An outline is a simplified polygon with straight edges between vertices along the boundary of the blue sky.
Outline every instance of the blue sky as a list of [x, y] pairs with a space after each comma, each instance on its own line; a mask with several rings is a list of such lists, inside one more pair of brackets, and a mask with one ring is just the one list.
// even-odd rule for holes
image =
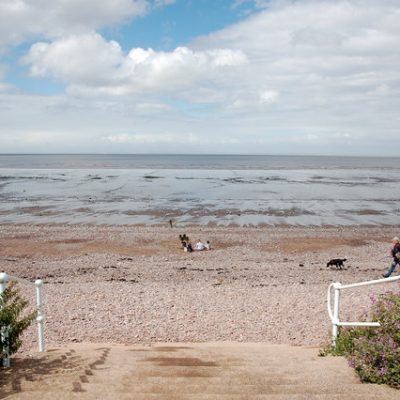
[[206, 35], [239, 21], [245, 17], [245, 14], [255, 9], [248, 4], [243, 4], [234, 8], [232, 1], [220, 0], [198, 0], [194, 1], [178, 1], [168, 6], [156, 8], [153, 12], [143, 17], [137, 19], [132, 23], [128, 23], [114, 29], [104, 29], [105, 38], [118, 40], [122, 47], [126, 50], [136, 47], [152, 48], [156, 50], [172, 50], [178, 46], [187, 45], [199, 36]]
[[1, 0], [0, 5], [0, 153], [62, 152], [87, 153], [190, 153], [304, 154], [397, 156], [400, 139], [400, 25], [400, 2], [392, 0], [295, 0], [85, 0]]

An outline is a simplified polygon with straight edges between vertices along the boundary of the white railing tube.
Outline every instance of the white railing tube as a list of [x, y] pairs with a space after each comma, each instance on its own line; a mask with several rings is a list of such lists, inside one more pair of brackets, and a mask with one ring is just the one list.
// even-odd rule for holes
[[0, 275], [0, 294], [2, 294], [6, 288], [7, 284], [9, 280], [9, 278], [7, 274], [3, 272], [1, 272]]
[[42, 293], [42, 289], [43, 281], [39, 279], [35, 281], [36, 290], [37, 310], [37, 316], [36, 320], [38, 325], [38, 332], [39, 348], [39, 352], [43, 352], [45, 351], [44, 328], [44, 317], [43, 310]]
[[[5, 273], [4, 272], [0, 273], [0, 296], [2, 296], [3, 292], [6, 290], [7, 284], [9, 280], [9, 276]], [[10, 367], [10, 364], [9, 349], [7, 344], [4, 348], [3, 352], [4, 354], [2, 358], [2, 366], [7, 368]], [[8, 327], [2, 325], [0, 335], [1, 335], [1, 339], [3, 343], [7, 342], [8, 331]]]
[[340, 297], [340, 293], [341, 285], [338, 281], [333, 285], [334, 289], [334, 306], [333, 310], [332, 331], [332, 345], [335, 346], [338, 333], [339, 323], [339, 319]]
[[[38, 325], [38, 331], [39, 351], [44, 353], [45, 349], [44, 328], [44, 319], [43, 306], [42, 291], [43, 281], [39, 279], [35, 281], [36, 290], [36, 294], [37, 314], [36, 321]], [[10, 276], [3, 272], [0, 275], [0, 297], [6, 288], [9, 281], [12, 280], [29, 283], [32, 284], [32, 282], [22, 279], [16, 277]], [[4, 347], [3, 367], [10, 367], [10, 360], [9, 351], [8, 347]], [[1, 332], [0, 332], [3, 343], [7, 340], [7, 333], [8, 327], [1, 327]]]
[[[339, 320], [340, 300], [340, 290], [345, 289], [365, 286], [392, 282], [400, 280], [400, 276], [394, 277], [381, 279], [357, 283], [342, 285], [338, 282], [330, 284], [328, 288], [327, 299], [327, 305], [329, 318], [331, 319], [332, 325], [332, 345], [335, 346], [338, 333], [338, 328], [341, 326], [348, 326], [371, 327], [379, 327], [381, 326], [379, 322], [342, 322]], [[331, 306], [331, 294], [332, 286], [334, 289], [334, 298], [333, 313]]]
[[336, 325], [343, 326], [350, 326], [367, 327], [379, 327], [381, 326], [379, 322], [338, 322], [338, 324]]
[[400, 279], [400, 276], [396, 276], [394, 277], [386, 278], [375, 280], [357, 283], [350, 284], [344, 285], [341, 286], [341, 289], [345, 289], [350, 288], [360, 287], [369, 285], [373, 285], [386, 283], [396, 281]]
[[328, 288], [327, 297], [327, 304], [328, 314], [331, 320], [332, 322], [333, 320], [333, 314], [331, 308], [331, 289], [334, 284], [335, 283], [331, 283]]

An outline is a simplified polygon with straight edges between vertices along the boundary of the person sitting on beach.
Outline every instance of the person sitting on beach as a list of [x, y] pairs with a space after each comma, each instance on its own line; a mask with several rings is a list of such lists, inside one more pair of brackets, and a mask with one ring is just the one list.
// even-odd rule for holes
[[391, 256], [393, 257], [393, 261], [390, 266], [388, 270], [383, 276], [384, 278], [388, 278], [394, 272], [396, 268], [396, 266], [400, 264], [400, 240], [398, 237], [394, 237], [392, 240], [393, 245], [390, 252]]
[[207, 240], [205, 245], [205, 249], [207, 250], [211, 250], [211, 244], [209, 240]]
[[200, 239], [199, 239], [195, 246], [195, 250], [198, 251], [206, 250], [205, 249], [206, 247], [205, 246], [201, 241]]
[[193, 251], [193, 249], [191, 243], [182, 242], [182, 247], [184, 251], [185, 252], [189, 252], [189, 253]]

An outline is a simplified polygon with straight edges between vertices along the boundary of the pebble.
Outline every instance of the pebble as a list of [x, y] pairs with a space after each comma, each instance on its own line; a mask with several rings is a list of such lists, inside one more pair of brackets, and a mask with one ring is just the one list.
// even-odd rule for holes
[[[188, 255], [173, 246], [177, 231], [160, 227], [70, 226], [48, 226], [44, 229], [32, 225], [3, 225], [0, 252], [0, 269], [12, 275], [25, 276], [32, 282], [37, 276], [45, 277], [44, 296], [45, 328], [46, 342], [50, 347], [73, 342], [108, 342], [121, 343], [189, 341], [233, 341], [286, 343], [318, 346], [329, 341], [330, 324], [326, 308], [326, 292], [330, 282], [348, 283], [377, 278], [387, 267], [387, 261], [378, 261], [386, 252], [391, 243], [385, 243], [381, 238], [392, 238], [396, 232], [390, 228], [342, 228], [339, 233], [335, 228], [269, 227], [261, 228], [203, 227], [202, 236], [211, 238], [215, 250]], [[84, 251], [60, 255], [46, 254], [46, 244], [73, 238], [103, 242], [96, 252]], [[355, 296], [342, 296], [341, 317], [348, 319], [357, 318], [369, 302], [369, 289], [360, 289]], [[126, 243], [133, 249], [140, 249], [141, 243], [172, 243], [156, 254], [148, 255], [137, 252], [128, 256], [112, 249], [112, 243]], [[20, 253], [7, 254], [6, 239], [17, 236], [29, 235], [29, 248], [37, 244], [38, 252], [25, 258], [26, 249], [21, 246]], [[353, 268], [341, 271], [330, 270], [325, 267], [327, 260], [338, 257], [345, 253]], [[37, 338], [37, 327], [33, 324], [23, 337], [23, 350], [34, 348]], [[21, 285], [21, 290], [32, 307], [35, 303], [34, 286]], [[187, 230], [190, 236], [198, 236], [196, 226]], [[373, 292], [386, 289], [380, 286], [374, 287]], [[294, 330], [302, 335], [292, 335]], [[361, 243], [354, 246], [355, 239]], [[317, 247], [313, 249], [313, 239]]]

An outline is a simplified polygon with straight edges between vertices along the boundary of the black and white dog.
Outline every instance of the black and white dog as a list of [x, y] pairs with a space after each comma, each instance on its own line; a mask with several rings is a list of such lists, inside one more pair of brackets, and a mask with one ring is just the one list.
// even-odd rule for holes
[[332, 259], [327, 263], [327, 267], [336, 267], [337, 270], [342, 270], [344, 266], [344, 262], [348, 259], [341, 259], [337, 258], [339, 259]]

